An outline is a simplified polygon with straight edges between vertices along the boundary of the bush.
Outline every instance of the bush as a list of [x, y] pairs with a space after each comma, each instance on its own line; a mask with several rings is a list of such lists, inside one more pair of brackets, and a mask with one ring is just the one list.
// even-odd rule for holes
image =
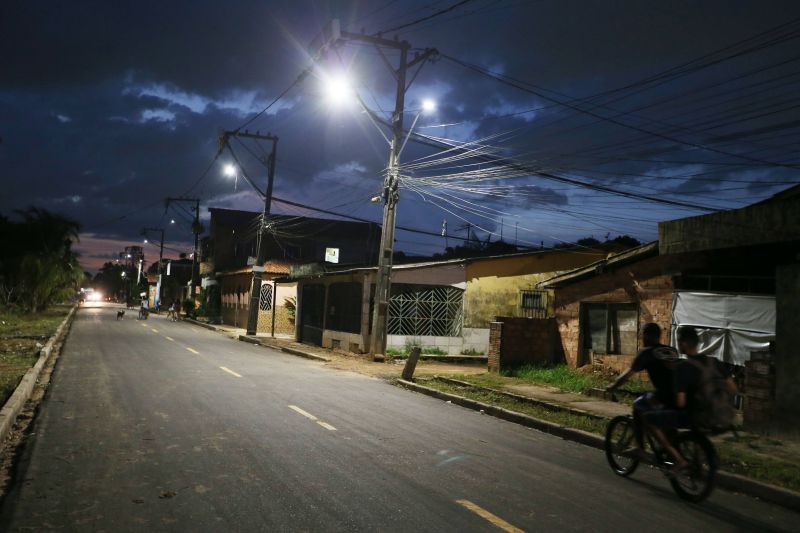
[[432, 355], [448, 355], [448, 352], [438, 347], [425, 347], [421, 349], [421, 353], [423, 354]]
[[462, 355], [473, 356], [482, 356], [486, 354], [482, 351], [478, 350], [474, 348], [469, 348], [467, 349], [463, 350], [459, 353]]

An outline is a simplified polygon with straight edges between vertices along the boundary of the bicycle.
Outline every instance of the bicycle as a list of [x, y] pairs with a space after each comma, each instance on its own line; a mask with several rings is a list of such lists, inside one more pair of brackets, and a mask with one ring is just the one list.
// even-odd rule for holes
[[[687, 470], [673, 475], [670, 470], [673, 465], [670, 457], [649, 431], [645, 429], [643, 436], [645, 443], [652, 451], [653, 464], [667, 476], [673, 489], [680, 498], [695, 503], [705, 500], [711, 493], [714, 487], [716, 473], [718, 466], [718, 457], [714, 446], [705, 434], [695, 428], [666, 431], [667, 437], [676, 449], [681, 453], [688, 463]], [[606, 431], [604, 448], [607, 460], [613, 471], [618, 475], [626, 477], [634, 473], [639, 464], [643, 459], [639, 454], [636, 435], [639, 430], [631, 415], [616, 416], [610, 421]]]

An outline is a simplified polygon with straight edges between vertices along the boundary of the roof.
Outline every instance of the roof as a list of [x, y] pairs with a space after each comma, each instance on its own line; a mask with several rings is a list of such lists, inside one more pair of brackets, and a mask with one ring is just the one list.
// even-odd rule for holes
[[[264, 263], [264, 273], [273, 274], [289, 274], [292, 267], [297, 265], [297, 263], [277, 260], [269, 260]], [[227, 275], [248, 274], [252, 273], [252, 266], [248, 266], [237, 269], [220, 272], [219, 274], [223, 276]]]
[[[464, 265], [483, 261], [520, 258], [555, 253], [573, 252], [575, 247], [568, 248], [552, 248], [530, 251], [490, 256], [448, 259], [435, 261], [428, 261], [393, 265], [391, 270], [396, 271]], [[333, 267], [322, 265], [322, 270], [296, 274], [279, 279], [279, 281], [286, 281], [356, 273], [377, 271], [378, 266], [365, 266]]]
[[597, 275], [601, 274], [608, 269], [612, 269], [623, 265], [628, 264], [658, 255], [658, 240], [653, 242], [642, 245], [611, 256], [606, 259], [598, 261], [583, 267], [555, 276], [537, 284], [537, 287], [544, 288], [554, 288], [576, 282]]

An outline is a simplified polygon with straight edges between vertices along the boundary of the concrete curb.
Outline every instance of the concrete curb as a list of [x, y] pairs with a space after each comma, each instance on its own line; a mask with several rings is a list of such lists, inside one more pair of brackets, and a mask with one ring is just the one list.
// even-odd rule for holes
[[583, 410], [525, 396], [514, 393], [472, 384], [468, 382], [442, 376], [434, 376], [437, 380], [457, 385], [497, 394], [507, 397], [519, 402], [539, 406], [554, 411], [576, 414], [603, 421], [611, 420], [612, 417], [608, 417]]
[[214, 331], [219, 331], [221, 330], [213, 325], [209, 324], [208, 324], [189, 318], [184, 318], [180, 321], [188, 322], [195, 325]]
[[398, 378], [397, 383], [406, 388], [465, 407], [480, 411], [502, 419], [539, 430], [567, 440], [573, 441], [603, 450], [604, 439], [594, 434], [560, 425], [532, 417], [524, 414], [487, 404], [460, 396], [443, 392]]
[[288, 347], [281, 346], [262, 341], [259, 339], [244, 335], [239, 335], [238, 339], [241, 341], [282, 351], [282, 352], [313, 360], [325, 362], [329, 362], [332, 360], [323, 356], [322, 356]]
[[54, 346], [65, 336], [77, 310], [77, 305], [74, 305], [65, 318], [40, 351], [38, 360], [25, 374], [20, 381], [15, 390], [0, 411], [0, 443], [4, 442], [12, 428], [17, 417], [30, 397], [36, 385], [39, 375], [52, 354]]
[[[501, 419], [545, 432], [561, 438], [599, 449], [604, 449], [604, 438], [594, 434], [545, 421], [520, 413], [512, 411], [427, 387], [406, 380], [398, 379], [397, 383], [405, 388], [494, 416]], [[718, 470], [716, 478], [716, 485], [721, 488], [733, 492], [737, 492], [794, 510], [800, 509], [800, 493], [758, 481], [733, 473]]]
[[242, 342], [263, 346], [308, 359], [330, 363], [331, 359], [304, 351], [267, 342], [262, 342], [260, 339], [245, 335], [237, 335], [231, 334], [228, 330], [221, 328], [192, 319], [186, 318], [181, 320], [213, 331], [220, 332], [224, 334], [228, 334]]

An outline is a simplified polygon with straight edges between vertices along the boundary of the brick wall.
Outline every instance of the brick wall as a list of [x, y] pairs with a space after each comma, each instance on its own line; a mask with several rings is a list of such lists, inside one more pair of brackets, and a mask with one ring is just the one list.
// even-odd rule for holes
[[548, 365], [559, 361], [562, 357], [559, 348], [555, 319], [540, 319], [509, 317], [497, 317], [497, 321], [490, 324], [490, 343], [488, 359], [489, 372], [498, 372], [503, 368], [511, 368], [529, 364], [536, 365]]
[[502, 341], [502, 322], [495, 321], [490, 323], [489, 327], [490, 333], [489, 347], [487, 356], [488, 362], [488, 371], [497, 373], [500, 369], [500, 352]]
[[592, 303], [634, 303], [638, 305], [639, 315], [639, 327], [648, 322], [658, 323], [664, 332], [661, 342], [667, 342], [671, 321], [672, 296], [674, 287], [672, 273], [679, 272], [685, 258], [670, 256], [658, 256], [648, 258], [556, 288], [554, 304], [557, 327], [564, 358], [570, 366], [575, 367], [594, 362], [619, 370], [626, 368], [635, 354], [597, 356], [593, 361], [592, 354], [583, 353], [581, 330], [581, 304]]

